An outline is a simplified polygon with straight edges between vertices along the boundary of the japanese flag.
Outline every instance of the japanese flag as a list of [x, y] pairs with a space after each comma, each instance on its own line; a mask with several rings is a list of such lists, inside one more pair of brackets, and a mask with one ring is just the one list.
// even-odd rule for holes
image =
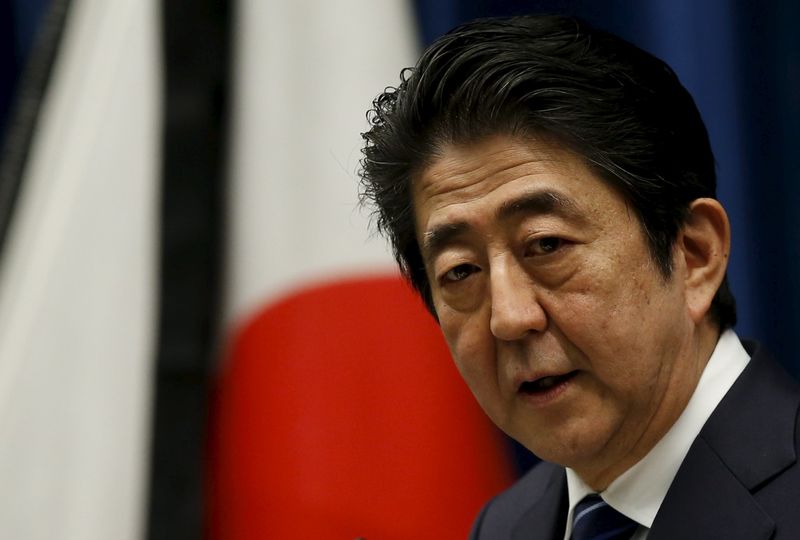
[[481, 412], [453, 366], [436, 324], [399, 276], [383, 242], [368, 235], [368, 217], [357, 205], [357, 171], [368, 104], [386, 85], [399, 80], [400, 68], [414, 64], [417, 37], [409, 4], [400, 0], [309, 3], [290, 0], [244, 0], [239, 4], [231, 173], [228, 304], [229, 348], [219, 378], [212, 443], [211, 536], [226, 539], [261, 538], [464, 538], [481, 504], [512, 480], [503, 441]]

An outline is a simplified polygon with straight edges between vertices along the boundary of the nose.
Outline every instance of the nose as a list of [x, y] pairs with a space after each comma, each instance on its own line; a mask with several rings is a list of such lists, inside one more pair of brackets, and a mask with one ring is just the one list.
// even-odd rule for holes
[[547, 316], [543, 308], [537, 300], [536, 289], [535, 285], [520, 264], [514, 263], [497, 265], [491, 269], [490, 281], [491, 285], [491, 313], [490, 326], [492, 334], [498, 339], [509, 341], [521, 339], [530, 332], [540, 332], [545, 330], [547, 326]]

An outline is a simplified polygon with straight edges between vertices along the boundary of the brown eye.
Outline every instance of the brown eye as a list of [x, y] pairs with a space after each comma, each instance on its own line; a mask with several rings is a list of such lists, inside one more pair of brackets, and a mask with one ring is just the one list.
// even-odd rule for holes
[[565, 240], [555, 237], [545, 237], [537, 240], [532, 243], [530, 249], [531, 253], [535, 255], [545, 255], [556, 251], [563, 246]]
[[477, 267], [471, 265], [465, 264], [461, 264], [451, 269], [444, 274], [444, 281], [449, 282], [456, 282], [464, 280], [472, 274], [477, 271]]

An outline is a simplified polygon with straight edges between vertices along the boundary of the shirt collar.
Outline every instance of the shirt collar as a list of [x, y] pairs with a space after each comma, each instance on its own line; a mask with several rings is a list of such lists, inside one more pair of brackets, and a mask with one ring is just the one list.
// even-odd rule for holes
[[[714, 410], [746, 366], [750, 358], [733, 330], [729, 329], [722, 333], [693, 394], [681, 415], [670, 429], [645, 457], [613, 481], [600, 495], [610, 506], [649, 529], [650, 528], [672, 482], [691, 445]], [[569, 508], [565, 538], [569, 538], [574, 508], [582, 498], [594, 492], [572, 469], [566, 468], [569, 499]]]

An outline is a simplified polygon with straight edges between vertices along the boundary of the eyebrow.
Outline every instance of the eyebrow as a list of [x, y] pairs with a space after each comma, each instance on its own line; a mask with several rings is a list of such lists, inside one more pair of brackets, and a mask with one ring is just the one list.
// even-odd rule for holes
[[[501, 221], [507, 221], [517, 217], [544, 214], [549, 214], [583, 221], [573, 200], [555, 191], [544, 190], [525, 194], [505, 202], [496, 210], [495, 218]], [[460, 220], [439, 225], [423, 233], [422, 250], [423, 258], [430, 258], [440, 252], [446, 247], [454, 243], [456, 239], [472, 229], [468, 222]]]

